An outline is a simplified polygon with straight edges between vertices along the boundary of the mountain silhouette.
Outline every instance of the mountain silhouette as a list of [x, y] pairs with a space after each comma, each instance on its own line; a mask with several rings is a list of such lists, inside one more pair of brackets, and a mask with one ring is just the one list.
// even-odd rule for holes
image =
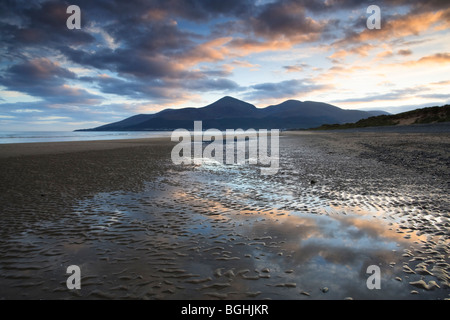
[[356, 110], [345, 110], [332, 105], [320, 102], [289, 100], [277, 105], [272, 105], [265, 108], [258, 108], [251, 104], [232, 97], [226, 96], [211, 104], [200, 108], [166, 109], [154, 114], [139, 114], [117, 122], [90, 129], [82, 129], [76, 131], [144, 131], [171, 130], [179, 128], [193, 129], [194, 121], [202, 121], [203, 129], [214, 128], [221, 130], [242, 128], [265, 129], [279, 129], [310, 128], [329, 123], [344, 123], [353, 122], [373, 116], [372, 112]]

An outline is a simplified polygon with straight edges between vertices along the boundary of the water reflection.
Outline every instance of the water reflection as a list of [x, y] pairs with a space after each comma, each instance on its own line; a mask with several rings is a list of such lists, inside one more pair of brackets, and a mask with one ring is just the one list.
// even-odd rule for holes
[[[101, 254], [110, 259], [97, 265], [97, 272], [104, 271], [118, 283], [133, 291], [146, 295], [151, 292], [150, 298], [196, 298], [247, 299], [251, 298], [296, 299], [308, 298], [319, 299], [342, 299], [346, 297], [370, 299], [377, 298], [391, 299], [413, 298], [401, 269], [402, 253], [404, 249], [411, 248], [419, 241], [424, 241], [423, 237], [413, 236], [409, 239], [396, 232], [395, 225], [373, 216], [372, 212], [363, 215], [363, 209], [354, 214], [346, 207], [333, 207], [334, 214], [317, 214], [287, 210], [274, 203], [268, 209], [263, 198], [250, 205], [251, 201], [240, 201], [239, 197], [227, 197], [234, 184], [223, 184], [218, 176], [216, 181], [209, 179], [200, 184], [199, 174], [187, 174], [175, 184], [171, 179], [159, 183], [159, 192], [153, 184], [142, 194], [102, 195], [79, 204], [85, 214], [84, 220], [88, 215], [94, 231], [96, 225], [104, 225], [106, 221], [116, 221], [103, 230], [102, 238], [111, 240], [108, 244], [109, 251]], [[368, 290], [366, 284], [367, 277], [366, 270], [371, 263], [381, 267], [383, 291]], [[112, 217], [106, 219], [97, 213], [120, 207], [122, 214], [120, 223]], [[100, 239], [93, 239], [93, 247], [104, 247]], [[143, 280], [147, 281], [147, 291], [138, 289]], [[330, 289], [326, 294], [319, 290], [325, 286]], [[224, 189], [206, 188], [218, 184]], [[88, 214], [95, 205], [96, 214]], [[394, 280], [398, 276], [403, 277], [405, 281]], [[109, 287], [103, 292], [116, 292]], [[345, 210], [347, 214], [336, 214]], [[111, 276], [118, 273], [122, 276]]]

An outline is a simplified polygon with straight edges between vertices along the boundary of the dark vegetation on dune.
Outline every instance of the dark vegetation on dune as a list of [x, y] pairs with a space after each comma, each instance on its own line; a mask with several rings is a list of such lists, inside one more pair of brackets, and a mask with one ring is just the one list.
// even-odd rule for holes
[[342, 129], [359, 128], [370, 127], [389, 126], [436, 123], [443, 122], [450, 122], [450, 105], [443, 105], [445, 106], [437, 107], [439, 106], [418, 109], [393, 115], [382, 115], [370, 117], [353, 123], [337, 124], [325, 124], [312, 130], [325, 130]]

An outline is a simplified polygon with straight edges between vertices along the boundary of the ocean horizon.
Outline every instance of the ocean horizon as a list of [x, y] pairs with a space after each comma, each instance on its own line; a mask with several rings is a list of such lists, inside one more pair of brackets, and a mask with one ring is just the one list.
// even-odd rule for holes
[[24, 143], [47, 142], [83, 141], [131, 139], [151, 138], [162, 137], [170, 137], [172, 131], [94, 131], [85, 131], [81, 132], [77, 131], [0, 131], [0, 144]]

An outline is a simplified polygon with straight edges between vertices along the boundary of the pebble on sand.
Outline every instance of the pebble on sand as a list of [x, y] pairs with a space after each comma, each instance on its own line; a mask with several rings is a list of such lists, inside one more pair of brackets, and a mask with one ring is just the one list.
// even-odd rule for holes
[[246, 292], [246, 296], [249, 297], [256, 297], [261, 294], [261, 291], [257, 291], [255, 292]]
[[294, 288], [296, 287], [296, 283], [279, 283], [281, 284], [277, 284], [274, 286], [279, 287]]

